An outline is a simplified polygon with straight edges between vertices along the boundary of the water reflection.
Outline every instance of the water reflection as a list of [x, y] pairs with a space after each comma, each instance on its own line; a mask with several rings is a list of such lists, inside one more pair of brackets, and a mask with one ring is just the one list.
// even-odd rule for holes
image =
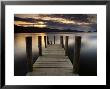
[[64, 45], [65, 43], [65, 36], [69, 36], [69, 44], [68, 55], [71, 61], [72, 62], [73, 62], [74, 46], [75, 40], [74, 42], [75, 36], [80, 35], [82, 38], [81, 42], [80, 63], [80, 73], [78, 74], [86, 76], [91, 75], [97, 75], [97, 34], [95, 33], [75, 33], [71, 32], [73, 33], [16, 33], [14, 36], [15, 40], [14, 38], [14, 46], [15, 44], [14, 53], [15, 60], [14, 62], [15, 66], [14, 64], [14, 71], [15, 75], [25, 75], [27, 72], [27, 67], [26, 52], [26, 48], [25, 37], [32, 36], [32, 53], [33, 63], [35, 62], [38, 57], [38, 36], [42, 36], [42, 46], [44, 49], [44, 36], [49, 36], [49, 41], [53, 41], [54, 37], [55, 34], [55, 36], [56, 42], [54, 43], [59, 44], [60, 42], [60, 36], [62, 35], [64, 38]]

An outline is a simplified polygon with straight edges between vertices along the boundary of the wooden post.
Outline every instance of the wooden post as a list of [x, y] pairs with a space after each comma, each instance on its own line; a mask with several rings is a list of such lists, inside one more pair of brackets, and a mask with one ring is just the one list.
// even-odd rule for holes
[[65, 56], [69, 55], [68, 54], [68, 40], [69, 36], [66, 36], [65, 39]]
[[51, 40], [51, 44], [52, 46], [52, 42]]
[[26, 49], [27, 61], [28, 72], [32, 72], [33, 71], [32, 64], [33, 66], [32, 55], [32, 37], [26, 37]]
[[76, 75], [77, 74], [79, 73], [79, 67], [80, 55], [81, 42], [81, 36], [75, 36], [75, 43], [74, 54], [73, 67], [73, 71]]
[[45, 48], [47, 48], [47, 44], [46, 37], [45, 35], [44, 38]]
[[42, 37], [40, 36], [38, 36], [38, 44], [39, 52], [39, 56], [42, 56]]
[[64, 36], [60, 36], [60, 43], [62, 47], [63, 48], [64, 48], [63, 37]]
[[55, 34], [54, 36], [54, 45], [55, 43]]
[[47, 35], [47, 43], [49, 46], [49, 37]]
[[62, 45], [61, 41], [62, 37], [61, 35], [60, 37], [60, 44]]

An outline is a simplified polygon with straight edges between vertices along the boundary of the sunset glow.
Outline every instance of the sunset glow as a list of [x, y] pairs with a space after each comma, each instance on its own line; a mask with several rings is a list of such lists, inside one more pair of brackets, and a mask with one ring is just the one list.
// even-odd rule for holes
[[95, 28], [96, 31], [97, 15], [93, 14], [87, 15], [89, 14], [15, 14], [15, 19], [14, 24], [18, 26], [27, 27], [34, 27], [43, 28], [48, 27], [46, 28], [60, 29], [58, 28], [63, 29], [74, 29], [78, 30], [77, 29], [79, 30], [81, 28], [85, 30], [88, 30], [89, 27], [90, 29]]
[[40, 16], [42, 17], [36, 17], [38, 18], [34, 17], [37, 21], [38, 19], [46, 21], [51, 21], [60, 23], [69, 24], [75, 24], [75, 22], [68, 19], [61, 18], [53, 17], [46, 17], [48, 16], [44, 17]]
[[40, 22], [33, 23], [20, 21], [15, 21], [15, 25], [19, 26], [28, 27], [37, 27], [42, 28], [47, 26], [45, 23], [40, 21]]
[[48, 25], [34, 25], [34, 27], [36, 27], [43, 28], [47, 26]]

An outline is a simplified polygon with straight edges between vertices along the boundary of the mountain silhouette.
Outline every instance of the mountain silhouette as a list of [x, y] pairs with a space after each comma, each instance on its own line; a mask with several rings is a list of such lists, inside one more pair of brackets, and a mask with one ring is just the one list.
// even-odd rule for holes
[[80, 31], [68, 29], [60, 30], [62, 29], [56, 29], [46, 28], [45, 26], [45, 28], [31, 27], [25, 27], [14, 25], [14, 33], [34, 33], [38, 32], [36, 33], [45, 32], [82, 32], [84, 31]]

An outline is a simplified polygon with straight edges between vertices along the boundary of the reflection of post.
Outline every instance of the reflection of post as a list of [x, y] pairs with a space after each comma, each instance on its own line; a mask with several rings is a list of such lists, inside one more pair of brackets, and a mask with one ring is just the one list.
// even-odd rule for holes
[[39, 56], [42, 56], [42, 37], [40, 36], [38, 36], [38, 44], [39, 52]]
[[30, 72], [34, 71], [32, 69], [32, 37], [26, 37], [26, 51], [27, 59], [27, 63], [28, 71]]
[[49, 46], [49, 37], [47, 35], [47, 43]]
[[68, 54], [68, 40], [69, 36], [66, 36], [65, 39], [65, 56], [69, 55]]
[[54, 45], [55, 43], [55, 34], [54, 36]]
[[46, 37], [45, 35], [44, 38], [45, 48], [47, 48], [47, 44]]
[[73, 72], [77, 74], [79, 73], [79, 64], [80, 54], [81, 42], [81, 36], [75, 36], [75, 43], [74, 54], [73, 67]]
[[60, 43], [62, 47], [63, 48], [64, 48], [63, 37], [64, 36], [60, 36]]

